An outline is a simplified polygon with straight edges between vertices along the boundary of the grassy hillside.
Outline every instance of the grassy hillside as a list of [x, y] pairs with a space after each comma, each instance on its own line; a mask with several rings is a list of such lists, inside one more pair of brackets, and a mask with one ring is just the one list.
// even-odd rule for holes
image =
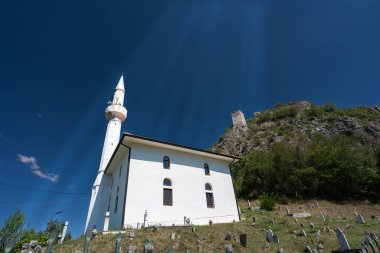
[[[267, 252], [275, 252], [281, 247], [287, 252], [302, 252], [307, 244], [314, 250], [318, 243], [322, 244], [324, 253], [340, 248], [334, 232], [328, 231], [328, 228], [334, 229], [339, 227], [343, 230], [352, 247], [360, 247], [360, 243], [364, 240], [366, 232], [371, 231], [380, 236], [380, 222], [371, 219], [371, 215], [380, 215], [380, 205], [364, 204], [337, 204], [325, 201], [318, 201], [320, 208], [317, 207], [314, 201], [298, 202], [286, 205], [292, 213], [307, 211], [312, 214], [312, 218], [301, 219], [297, 221], [293, 218], [285, 215], [284, 205], [280, 205], [273, 211], [249, 210], [247, 202], [243, 201], [239, 203], [242, 211], [242, 221], [229, 224], [215, 224], [211, 226], [196, 226], [196, 231], [193, 235], [191, 227], [175, 227], [159, 228], [154, 233], [151, 228], [137, 230], [135, 240], [129, 241], [125, 236], [122, 242], [122, 249], [124, 253], [129, 245], [136, 246], [138, 252], [142, 252], [144, 238], [149, 240], [155, 245], [155, 252], [165, 252], [169, 246], [178, 245], [174, 252], [184, 252], [188, 250], [192, 252], [225, 252], [225, 244], [232, 244], [235, 252], [262, 252], [266, 239], [266, 231], [270, 228], [280, 239], [278, 245], [272, 242]], [[114, 252], [115, 236], [111, 235], [99, 235], [91, 241], [89, 252]], [[83, 249], [84, 237], [67, 242], [55, 248], [54, 253], [79, 251]], [[225, 236], [229, 232], [238, 239], [240, 233], [248, 233], [248, 243], [247, 248], [242, 248], [237, 240], [225, 241]], [[355, 224], [354, 219], [354, 211], [363, 215], [367, 224]], [[294, 231], [298, 232], [301, 228], [301, 222], [308, 236], [302, 237], [294, 234]], [[170, 232], [175, 232], [177, 236], [174, 242], [170, 238]], [[320, 212], [324, 213], [326, 221], [322, 222], [319, 217]], [[252, 216], [256, 217], [257, 222], [256, 226], [252, 226]], [[318, 230], [322, 231], [319, 239], [316, 235]], [[314, 229], [309, 226], [310, 222], [314, 223]], [[251, 203], [251, 206], [257, 206], [257, 203]], [[200, 251], [197, 247], [199, 240]], [[348, 223], [350, 227], [346, 228]]]

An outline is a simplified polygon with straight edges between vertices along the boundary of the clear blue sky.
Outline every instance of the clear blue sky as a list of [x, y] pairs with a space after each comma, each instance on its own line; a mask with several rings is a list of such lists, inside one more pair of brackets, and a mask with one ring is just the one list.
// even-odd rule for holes
[[[379, 104], [380, 90], [380, 1], [372, 0], [296, 1], [246, 0], [100, 1], [20, 1], [0, 1], [0, 182], [57, 191], [76, 192], [90, 192], [98, 168], [106, 127], [104, 109], [122, 72], [126, 73], [126, 105], [129, 115], [123, 127], [123, 131], [206, 149], [231, 125], [230, 112], [240, 108], [247, 117], [278, 102], [305, 99], [317, 104], [333, 101], [339, 106], [346, 107]], [[31, 227], [43, 230], [52, 213], [64, 211], [56, 217], [70, 222], [69, 229], [76, 237], [83, 231], [89, 200], [80, 195], [63, 195], [26, 190], [0, 185], [0, 222], [18, 207], [24, 212]]]

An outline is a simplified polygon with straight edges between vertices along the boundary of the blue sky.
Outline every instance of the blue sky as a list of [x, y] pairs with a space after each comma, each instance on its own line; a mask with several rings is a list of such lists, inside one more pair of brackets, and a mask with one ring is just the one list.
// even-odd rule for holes
[[[53, 191], [84, 193], [90, 191], [97, 172], [106, 128], [104, 109], [121, 74], [125, 72], [127, 119], [123, 126], [123, 131], [200, 148], [208, 148], [231, 123], [230, 112], [240, 108], [247, 117], [276, 103], [305, 99], [317, 104], [332, 101], [342, 107], [379, 104], [380, 84], [380, 2], [375, 0], [296, 1], [248, 0], [99, 1], [20, 1], [0, 1], [0, 182]], [[54, 194], [0, 185], [0, 223], [18, 207], [24, 212], [31, 227], [43, 229], [53, 213], [63, 211], [57, 218], [70, 221], [69, 229], [76, 237], [83, 231], [89, 200], [85, 195]]]

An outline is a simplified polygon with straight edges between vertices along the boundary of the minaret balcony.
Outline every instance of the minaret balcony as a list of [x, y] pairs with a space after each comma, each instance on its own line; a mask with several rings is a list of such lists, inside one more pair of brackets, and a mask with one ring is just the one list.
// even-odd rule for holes
[[111, 104], [106, 108], [105, 113], [106, 118], [109, 120], [116, 118], [118, 118], [121, 122], [125, 121], [125, 120], [127, 116], [127, 111], [125, 107], [121, 105], [113, 104]]

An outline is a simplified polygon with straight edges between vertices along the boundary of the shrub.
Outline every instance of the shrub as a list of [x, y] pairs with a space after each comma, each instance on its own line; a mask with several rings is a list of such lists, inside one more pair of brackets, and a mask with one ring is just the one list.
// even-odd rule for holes
[[268, 193], [264, 193], [259, 197], [260, 207], [261, 209], [265, 209], [266, 210], [271, 211], [273, 210], [275, 206], [275, 202], [274, 198], [267, 194]]

